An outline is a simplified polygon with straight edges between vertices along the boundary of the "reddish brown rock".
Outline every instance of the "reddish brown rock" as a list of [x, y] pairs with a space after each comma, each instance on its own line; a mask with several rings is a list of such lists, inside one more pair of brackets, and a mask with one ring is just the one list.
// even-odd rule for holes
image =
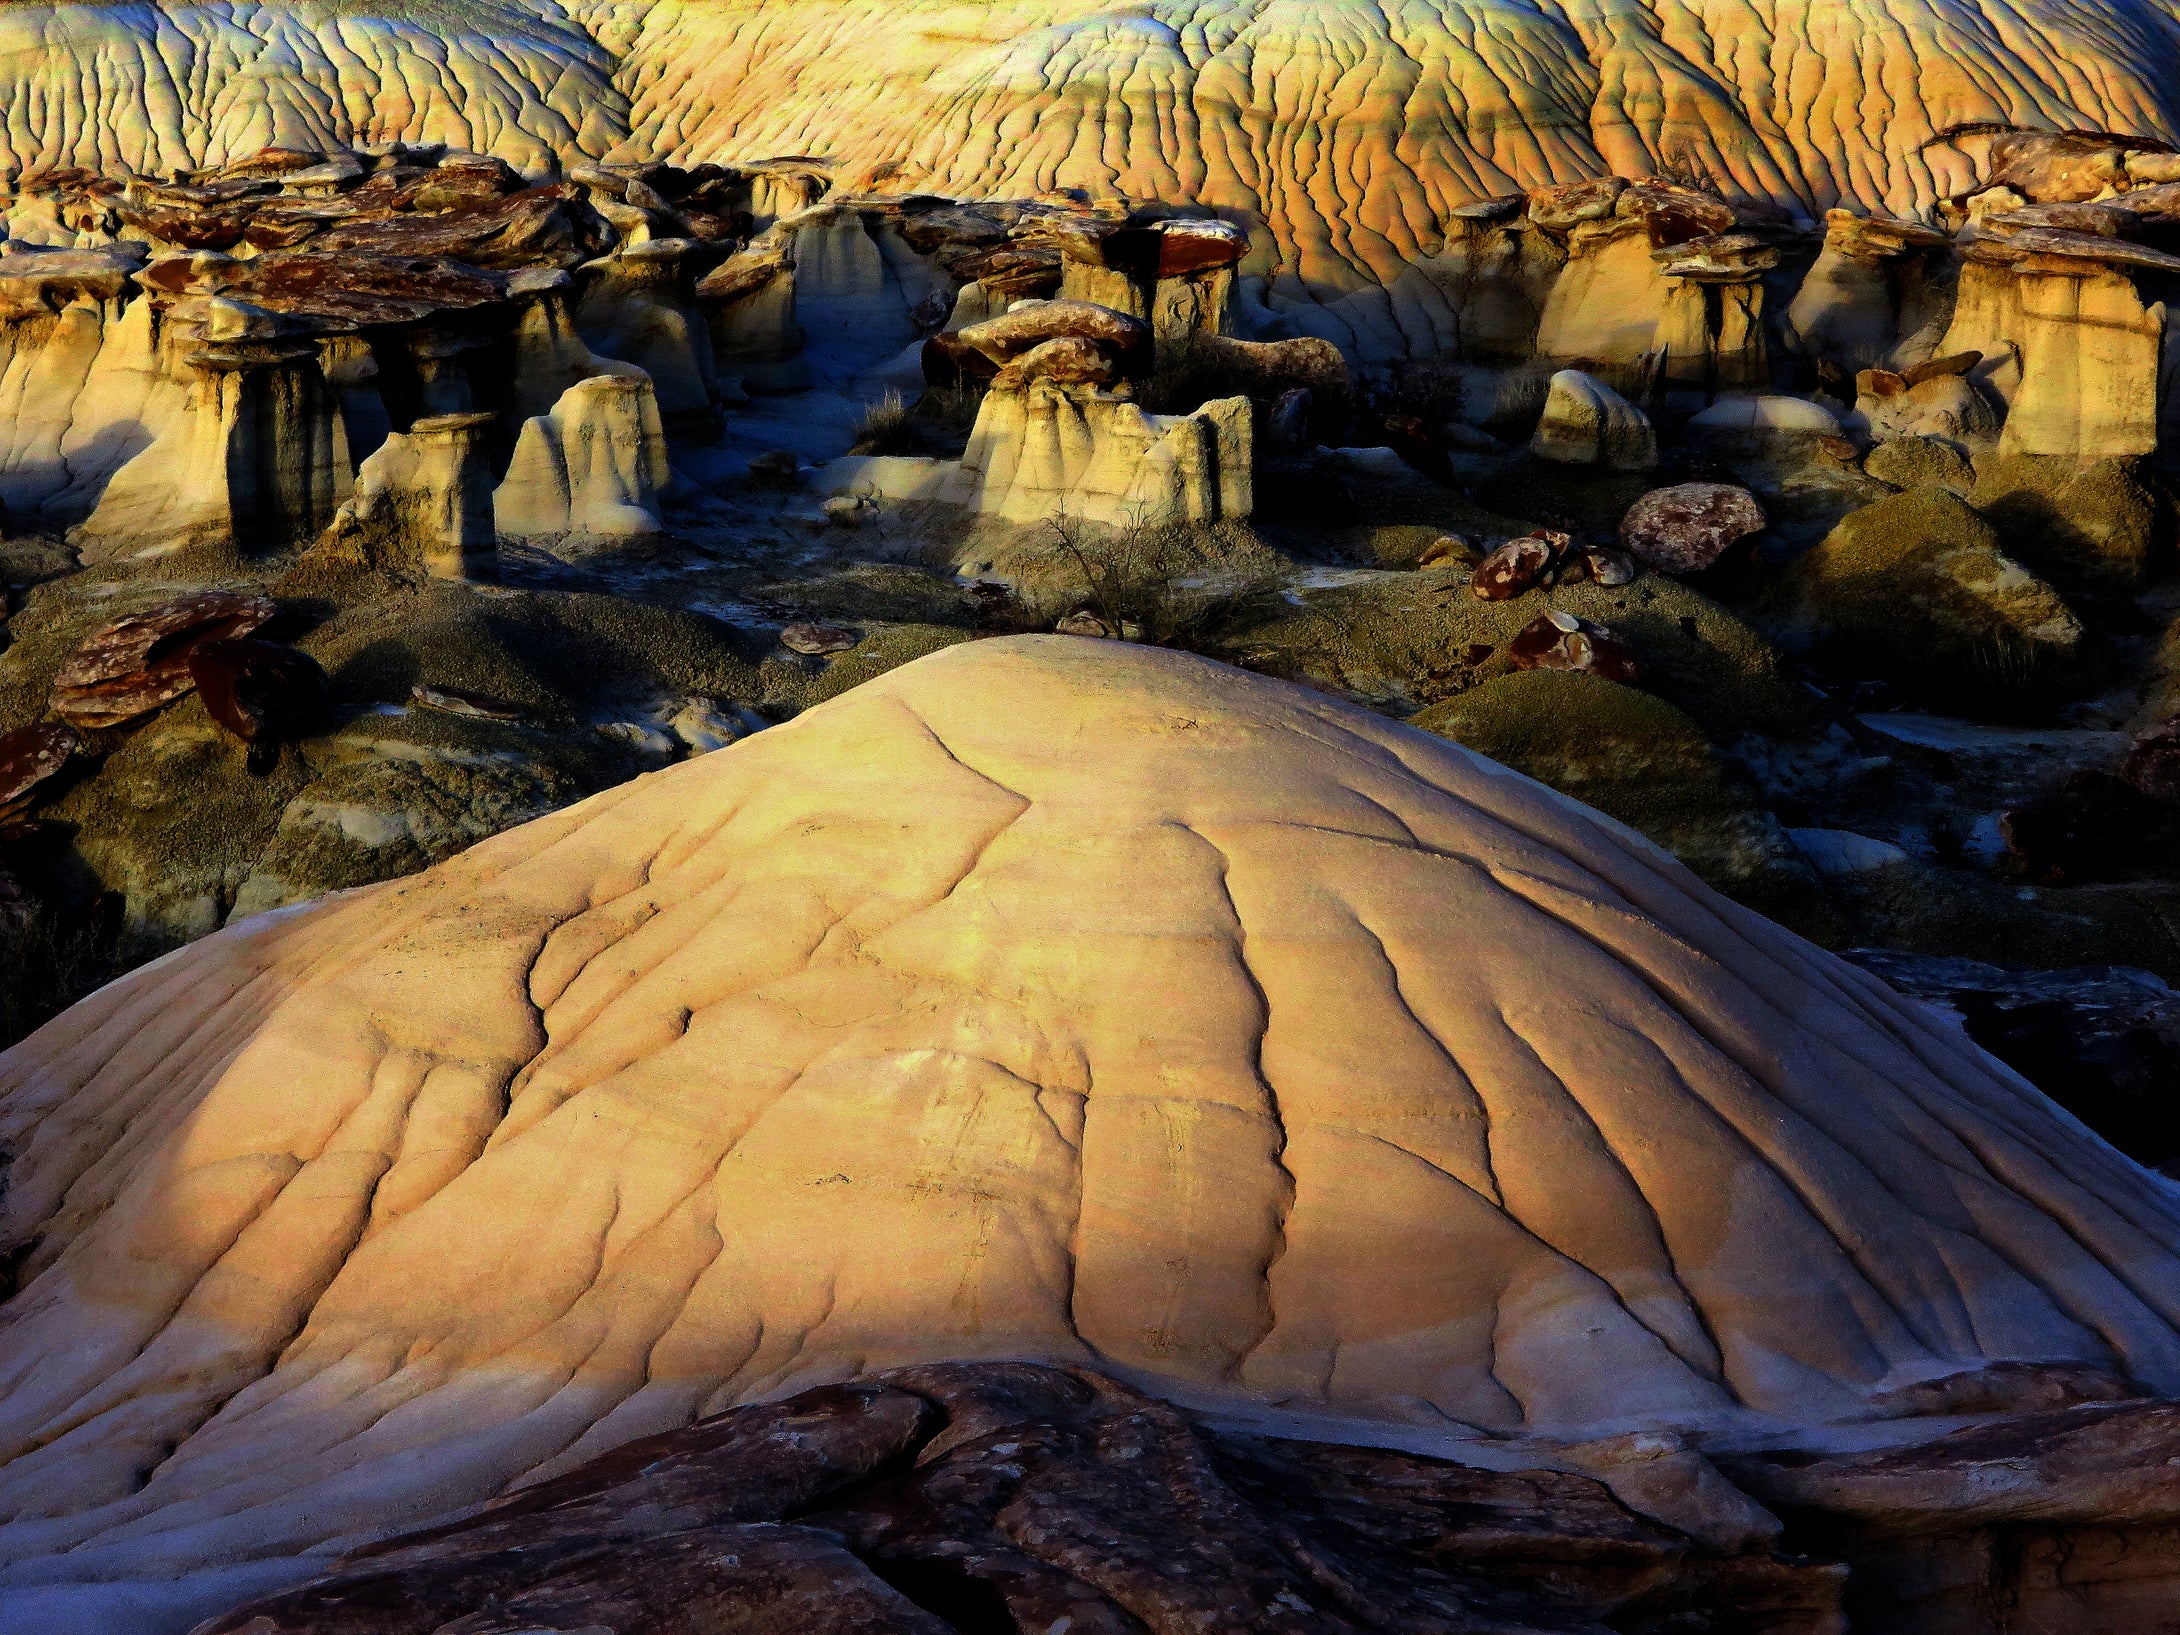
[[196, 1635], [505, 1635], [521, 1630], [732, 1631], [737, 1635], [930, 1635], [971, 1630], [1003, 1635], [1427, 1635], [1545, 1635], [1603, 1628], [1705, 1635], [1825, 1635], [1838, 1629], [1841, 1567], [1775, 1556], [1767, 1547], [1708, 1547], [1632, 1511], [1598, 1480], [1550, 1470], [1497, 1473], [1376, 1448], [1332, 1446], [1207, 1429], [1179, 1410], [1096, 1375], [1021, 1363], [922, 1365], [737, 1410], [623, 1448], [448, 1524], [353, 1551], [317, 1581], [249, 1603], [202, 1625]]
[[999, 370], [992, 383], [999, 388], [1019, 387], [1034, 378], [1045, 378], [1068, 384], [1104, 385], [1114, 380], [1118, 372], [1117, 361], [1109, 349], [1095, 341], [1079, 336], [1065, 336], [1039, 344], [1015, 357]]
[[1641, 561], [1663, 572], [1679, 574], [1698, 572], [1713, 565], [1734, 543], [1762, 531], [1769, 522], [1760, 504], [1748, 490], [1727, 484], [1702, 482], [1677, 485], [1648, 492], [1625, 514], [1620, 527], [1620, 543]]
[[188, 667], [191, 650], [200, 643], [247, 635], [272, 618], [277, 606], [267, 597], [210, 591], [172, 601], [119, 618], [90, 635], [63, 665], [55, 680], [51, 703], [58, 714], [74, 724], [104, 727], [129, 721], [189, 691], [195, 684]]
[[414, 323], [442, 312], [481, 309], [506, 299], [506, 279], [458, 261], [428, 256], [392, 256], [329, 252], [315, 245], [308, 251], [264, 256], [242, 264], [231, 281], [224, 281], [224, 294], [298, 320], [301, 327], [318, 334], [351, 333], [368, 328]]
[[790, 623], [782, 630], [780, 642], [792, 652], [807, 656], [822, 656], [846, 651], [857, 645], [860, 638], [855, 632], [841, 627], [810, 621]]
[[1171, 219], [1158, 224], [1154, 272], [1160, 278], [1183, 276], [1238, 264], [1248, 250], [1248, 236], [1242, 228], [1221, 220]]
[[1526, 536], [1505, 542], [1487, 555], [1474, 571], [1470, 585], [1477, 598], [1485, 600], [1505, 600], [1514, 598], [1543, 582], [1554, 565], [1556, 553], [1552, 544], [1543, 538]]
[[559, 183], [527, 189], [463, 208], [427, 213], [391, 214], [379, 219], [334, 223], [312, 241], [313, 250], [407, 257], [452, 257], [484, 267], [573, 266], [597, 248], [569, 207], [581, 191], [571, 184]]
[[1641, 220], [1654, 249], [1728, 233], [1737, 223], [1734, 210], [1717, 196], [1677, 184], [1654, 179], [1628, 186], [1615, 201], [1615, 214]]
[[229, 638], [198, 643], [188, 651], [188, 670], [212, 720], [246, 743], [275, 742], [301, 734], [318, 721], [325, 708], [328, 685], [326, 674], [314, 658], [292, 647], [248, 638]]
[[1563, 231], [1583, 221], [1601, 220], [1612, 215], [1618, 198], [1628, 185], [1622, 178], [1607, 176], [1584, 181], [1536, 189], [1528, 195], [1528, 217], [1537, 226], [1556, 231]]
[[2128, 754], [2122, 774], [2130, 784], [2149, 798], [2167, 804], [2180, 805], [2180, 716], [2151, 728], [2136, 739]]
[[1980, 362], [1984, 362], [1984, 354], [1977, 351], [1956, 351], [1941, 358], [1930, 358], [1901, 371], [1901, 386], [1913, 388], [1930, 379], [1941, 379], [1947, 375], [1965, 375]]
[[1633, 648], [1605, 627], [1556, 609], [1525, 626], [1506, 646], [1507, 655], [1516, 668], [1579, 671], [1630, 685], [1640, 680], [1641, 666]]
[[1588, 545], [1570, 554], [1562, 568], [1562, 582], [1578, 582], [1588, 580], [1610, 589], [1632, 582], [1639, 570], [1636, 561], [1627, 552], [1607, 546]]
[[957, 331], [958, 339], [1002, 367], [1018, 355], [1050, 340], [1075, 337], [1096, 343], [1120, 359], [1146, 356], [1151, 342], [1150, 326], [1129, 315], [1091, 302], [1057, 299], [1017, 303], [1009, 312]]
[[17, 818], [35, 802], [43, 788], [63, 770], [78, 744], [78, 734], [65, 724], [33, 723], [0, 736], [0, 823]]

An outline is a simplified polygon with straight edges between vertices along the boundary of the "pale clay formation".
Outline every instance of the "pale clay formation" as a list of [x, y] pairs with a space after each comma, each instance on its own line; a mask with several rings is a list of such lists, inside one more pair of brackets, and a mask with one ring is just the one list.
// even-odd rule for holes
[[492, 839], [429, 872], [232, 929], [121, 980], [0, 1059], [0, 1135], [14, 1152], [0, 1235], [32, 1247], [0, 1346], [0, 1548], [22, 1578], [170, 1572], [418, 1520], [720, 1406], [914, 1359], [1004, 1356], [1099, 1363], [1189, 1399], [1396, 1420], [1415, 1434], [1852, 1419], [1907, 1384], [2009, 1357], [2116, 1367], [2166, 1393], [2180, 1387], [2180, 1201], [1916, 1005], [1712, 892], [1633, 833], [1448, 743], [1323, 696], [1177, 654], [1059, 636], [974, 642], [904, 667], [784, 726]]

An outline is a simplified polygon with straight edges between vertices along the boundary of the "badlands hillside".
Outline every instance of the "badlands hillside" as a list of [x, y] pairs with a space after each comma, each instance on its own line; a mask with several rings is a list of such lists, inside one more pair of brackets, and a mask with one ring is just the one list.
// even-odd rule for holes
[[0, 1635], [1393, 1635], [2180, 1635], [2180, 328], [2180, 5], [2160, 0], [1445, 0], [1424, 4], [518, 0], [0, 5]]

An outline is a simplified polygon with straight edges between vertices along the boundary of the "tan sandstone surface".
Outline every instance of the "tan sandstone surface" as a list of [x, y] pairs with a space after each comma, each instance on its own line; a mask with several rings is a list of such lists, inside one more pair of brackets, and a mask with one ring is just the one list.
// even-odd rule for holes
[[1897, 1413], [1919, 1384], [1999, 1362], [2074, 1363], [2180, 1392], [2180, 1201], [1922, 1008], [1712, 892], [1640, 837], [1456, 746], [1327, 697], [1170, 652], [1050, 635], [974, 642], [910, 664], [776, 729], [494, 838], [427, 873], [247, 922], [134, 973], [0, 1057], [0, 1245], [21, 1257], [0, 1333], [0, 1601], [41, 1583], [176, 1575], [408, 1525], [721, 1407], [909, 1361], [1002, 1356], [1094, 1364], [1186, 1401], [1435, 1438], [1851, 1421]]

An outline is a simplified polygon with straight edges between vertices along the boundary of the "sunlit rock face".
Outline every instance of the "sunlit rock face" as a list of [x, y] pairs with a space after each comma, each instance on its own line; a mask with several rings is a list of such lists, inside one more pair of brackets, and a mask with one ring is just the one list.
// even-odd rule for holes
[[[1387, 284], [1439, 250], [1452, 207], [1555, 182], [1689, 165], [1736, 197], [1769, 200], [1812, 218], [1834, 204], [1897, 212], [1922, 209], [1973, 181], [1973, 158], [1938, 134], [1977, 121], [2060, 130], [2166, 131], [2172, 124], [2168, 64], [2180, 27], [2158, 0], [1996, 7], [1973, 0], [1888, 0], [1847, 8], [1748, 0], [1608, 7], [1551, 0], [1527, 8], [1460, 0], [1387, 7], [1350, 0], [1304, 6], [1243, 0], [1168, 0], [1121, 14], [1075, 0], [983, 5], [842, 0], [718, 4], [435, 0], [429, 5], [6, 6], [0, 9], [0, 92], [11, 110], [3, 142], [17, 172], [72, 164], [160, 173], [242, 157], [270, 144], [316, 150], [382, 140], [438, 141], [499, 155], [526, 172], [584, 156], [728, 162], [818, 154], [858, 182], [966, 196], [1020, 197], [1063, 186], [1246, 210], [1260, 220], [1260, 265], [1333, 297]], [[1350, 316], [1363, 329], [1428, 321], [1428, 307], [1374, 296]]]
[[1315, 694], [1185, 656], [1073, 637], [981, 641], [907, 666], [781, 728], [505, 834], [430, 872], [240, 926], [126, 978], [0, 1058], [0, 1138], [13, 1156], [0, 1226], [23, 1280], [0, 1330], [0, 1544], [15, 1582], [190, 1570], [412, 1522], [727, 1405], [917, 1360], [1011, 1357], [1102, 1366], [1181, 1400], [1401, 1426], [1421, 1436], [1836, 1422], [1925, 1411], [1966, 1377], [1985, 1407], [2049, 1399], [2049, 1370], [2097, 1395], [2180, 1388], [2180, 1202], [1926, 1012], [1714, 893], [1633, 833], [1444, 741]]

